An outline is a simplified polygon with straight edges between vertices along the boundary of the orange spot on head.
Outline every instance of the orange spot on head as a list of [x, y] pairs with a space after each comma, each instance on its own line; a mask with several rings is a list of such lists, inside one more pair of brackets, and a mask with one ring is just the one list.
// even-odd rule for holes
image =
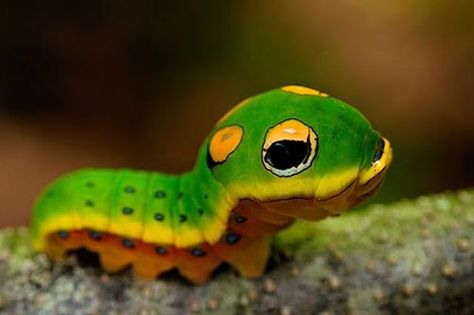
[[235, 151], [239, 145], [243, 137], [243, 129], [239, 126], [233, 125], [231, 126], [225, 127], [219, 130], [215, 133], [210, 141], [209, 150], [210, 155], [214, 162], [218, 163], [222, 163], [227, 159], [229, 155]]
[[302, 86], [294, 85], [288, 85], [290, 86], [285, 86], [281, 88], [283, 91], [295, 94], [302, 95], [310, 95], [315, 96], [328, 97], [328, 94], [320, 92], [320, 91], [310, 88]]

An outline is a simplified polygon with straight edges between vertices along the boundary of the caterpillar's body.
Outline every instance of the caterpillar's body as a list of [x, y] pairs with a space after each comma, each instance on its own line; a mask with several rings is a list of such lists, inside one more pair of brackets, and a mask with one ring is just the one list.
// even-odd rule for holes
[[376, 191], [391, 160], [391, 149], [389, 143], [371, 128], [361, 114], [347, 104], [311, 89], [298, 86], [288, 86], [250, 98], [237, 106], [221, 119], [202, 147], [194, 171], [178, 176], [130, 170], [82, 170], [63, 177], [51, 185], [37, 202], [32, 229], [35, 248], [54, 256], [63, 256], [67, 251], [83, 247], [98, 252], [103, 266], [107, 271], [115, 272], [130, 264], [139, 275], [150, 278], [176, 267], [183, 276], [196, 283], [206, 281], [213, 270], [222, 262], [228, 262], [244, 276], [255, 277], [263, 272], [269, 253], [269, 236], [292, 223], [295, 218], [314, 220], [339, 214], [345, 210], [358, 204]]

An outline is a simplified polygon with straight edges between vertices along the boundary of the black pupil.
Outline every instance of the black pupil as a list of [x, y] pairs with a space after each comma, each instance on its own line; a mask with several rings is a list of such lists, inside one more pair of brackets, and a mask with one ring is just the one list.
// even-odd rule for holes
[[376, 162], [380, 160], [382, 156], [384, 151], [385, 143], [383, 139], [381, 138], [380, 138], [377, 143], [377, 148], [374, 156], [373, 157], [372, 162]]
[[303, 163], [307, 162], [310, 155], [311, 147], [310, 142], [300, 141], [286, 140], [282, 140], [273, 143], [268, 149], [264, 157], [265, 161], [275, 169], [284, 170], [299, 166]]

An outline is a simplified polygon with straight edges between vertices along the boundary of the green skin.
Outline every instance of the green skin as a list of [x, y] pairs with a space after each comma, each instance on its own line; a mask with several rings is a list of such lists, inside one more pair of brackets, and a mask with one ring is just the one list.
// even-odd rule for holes
[[[307, 195], [276, 188], [287, 182], [298, 180], [311, 180], [320, 179], [348, 168], [356, 168], [362, 172], [370, 168], [381, 135], [372, 129], [368, 121], [354, 108], [335, 98], [296, 94], [276, 89], [252, 98], [223, 121], [219, 123], [205, 140], [200, 150], [195, 168], [190, 172], [178, 176], [159, 173], [125, 170], [101, 170], [95, 169], [81, 170], [56, 180], [40, 198], [35, 209], [32, 228], [36, 249], [43, 250], [45, 234], [63, 228], [68, 230], [72, 227], [98, 229], [100, 220], [107, 220], [106, 231], [120, 231], [120, 236], [138, 238], [145, 232], [159, 234], [163, 229], [172, 230], [171, 241], [162, 241], [184, 247], [205, 242], [214, 243], [225, 230], [213, 231], [217, 219], [226, 223], [230, 211], [243, 199], [266, 200], [276, 200], [307, 197]], [[300, 120], [315, 130], [318, 136], [318, 148], [316, 156], [310, 167], [290, 178], [277, 176], [264, 167], [262, 161], [262, 149], [267, 131], [272, 127], [290, 118]], [[237, 149], [222, 163], [210, 168], [208, 164], [208, 149], [211, 138], [219, 129], [236, 124], [243, 128], [243, 137]], [[198, 230], [204, 237], [186, 236], [185, 231]], [[75, 221], [69, 224], [54, 223], [59, 217], [64, 217], [63, 221]], [[133, 230], [133, 223], [143, 229], [138, 232]], [[270, 197], [267, 192], [274, 188]]]

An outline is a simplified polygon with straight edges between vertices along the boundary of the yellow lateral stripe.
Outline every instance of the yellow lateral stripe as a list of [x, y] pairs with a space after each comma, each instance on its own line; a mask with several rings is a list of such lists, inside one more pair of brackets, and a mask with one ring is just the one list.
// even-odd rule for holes
[[385, 143], [384, 147], [383, 154], [380, 160], [373, 163], [371, 167], [368, 170], [364, 171], [360, 177], [359, 182], [360, 185], [364, 185], [368, 183], [371, 179], [384, 170], [387, 166], [388, 165], [390, 165], [392, 158], [392, 149], [390, 143], [387, 139], [383, 138], [384, 143]]
[[315, 189], [314, 196], [318, 199], [326, 199], [336, 195], [340, 193], [352, 183], [356, 180], [358, 175], [359, 169], [356, 167], [350, 168], [343, 171], [336, 172], [333, 174], [327, 175], [321, 178], [318, 183], [317, 187]]

